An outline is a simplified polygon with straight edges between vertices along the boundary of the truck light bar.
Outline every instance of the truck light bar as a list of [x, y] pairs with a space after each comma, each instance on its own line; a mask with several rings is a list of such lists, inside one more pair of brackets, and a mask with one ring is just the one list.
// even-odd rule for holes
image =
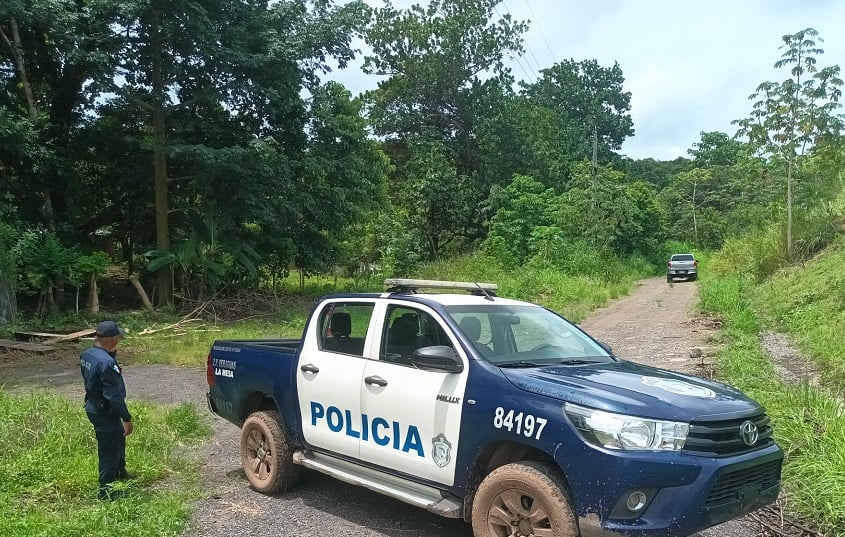
[[420, 289], [433, 289], [464, 290], [474, 294], [489, 295], [495, 295], [495, 291], [499, 288], [496, 284], [488, 283], [466, 282], [447, 281], [412, 279], [402, 279], [395, 278], [391, 279], [386, 279], [384, 282], [388, 292], [396, 292], [415, 293]]

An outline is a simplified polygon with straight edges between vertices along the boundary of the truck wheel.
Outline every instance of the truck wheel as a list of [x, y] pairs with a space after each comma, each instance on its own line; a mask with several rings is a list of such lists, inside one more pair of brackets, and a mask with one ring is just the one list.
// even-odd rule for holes
[[480, 485], [473, 501], [472, 512], [472, 528], [475, 537], [495, 537], [541, 535], [552, 537], [576, 537], [580, 534], [563, 478], [557, 468], [549, 464], [532, 461], [522, 461], [501, 466], [489, 474]]
[[673, 280], [672, 276], [667, 275], [667, 282], [672, 284]]
[[293, 463], [291, 449], [283, 431], [279, 414], [275, 411], [261, 411], [251, 414], [243, 425], [240, 438], [240, 451], [242, 466], [250, 483], [255, 490], [265, 494], [272, 494], [286, 490], [298, 480], [301, 468]]

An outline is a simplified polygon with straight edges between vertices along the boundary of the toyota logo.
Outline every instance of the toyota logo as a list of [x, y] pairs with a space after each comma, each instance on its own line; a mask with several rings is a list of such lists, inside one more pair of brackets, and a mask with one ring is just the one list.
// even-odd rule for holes
[[740, 435], [743, 441], [747, 446], [751, 446], [755, 445], [758, 439], [758, 429], [755, 423], [751, 421], [744, 421], [740, 426]]

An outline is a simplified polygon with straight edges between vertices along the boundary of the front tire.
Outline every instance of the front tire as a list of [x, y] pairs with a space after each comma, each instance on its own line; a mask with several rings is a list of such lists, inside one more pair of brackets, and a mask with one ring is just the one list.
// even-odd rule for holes
[[243, 425], [240, 438], [240, 451], [242, 466], [247, 478], [254, 489], [265, 494], [272, 494], [286, 490], [295, 484], [299, 477], [301, 468], [293, 463], [292, 453], [283, 429], [278, 411], [261, 411], [250, 415]]
[[580, 534], [564, 480], [558, 469], [550, 464], [532, 461], [522, 461], [501, 466], [489, 474], [480, 485], [473, 501], [472, 512], [472, 525], [474, 537], [538, 536], [555, 537], [578, 537]]

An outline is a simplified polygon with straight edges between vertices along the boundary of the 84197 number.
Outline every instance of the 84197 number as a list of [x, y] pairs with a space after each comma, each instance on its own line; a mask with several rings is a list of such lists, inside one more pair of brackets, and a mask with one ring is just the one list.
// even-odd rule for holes
[[494, 414], [493, 422], [493, 426], [498, 429], [504, 428], [518, 435], [523, 435], [528, 438], [540, 439], [543, 430], [547, 422], [546, 418], [539, 417], [521, 412], [515, 414], [514, 410], [505, 411], [502, 407], [497, 407]]

